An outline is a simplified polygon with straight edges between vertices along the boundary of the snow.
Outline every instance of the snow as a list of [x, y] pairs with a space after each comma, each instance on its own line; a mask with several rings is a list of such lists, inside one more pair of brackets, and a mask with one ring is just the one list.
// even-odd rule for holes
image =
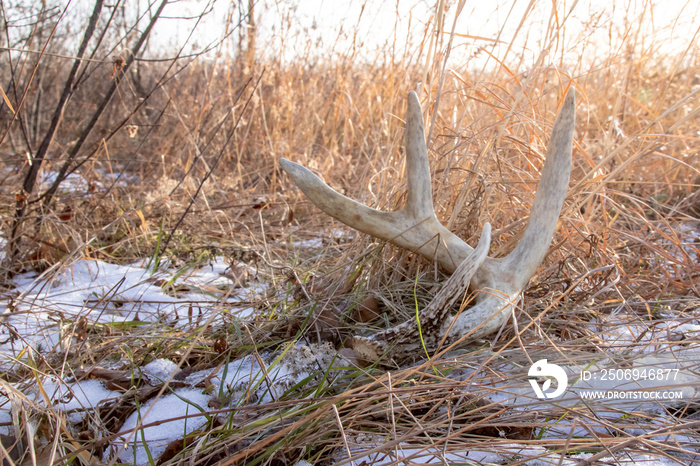
[[118, 398], [122, 394], [106, 389], [99, 380], [88, 380], [79, 382], [67, 383], [48, 377], [39, 384], [27, 390], [21, 391], [7, 390], [9, 396], [0, 396], [0, 425], [6, 426], [0, 429], [0, 434], [10, 435], [12, 422], [11, 409], [12, 403], [19, 404], [31, 402], [44, 407], [48, 405], [67, 413], [69, 422], [79, 422], [86, 416], [86, 411], [109, 399]]
[[[160, 456], [170, 442], [180, 439], [206, 424], [206, 416], [190, 416], [197, 413], [207, 413], [209, 401], [214, 396], [231, 399], [230, 406], [239, 406], [249, 400], [265, 403], [276, 400], [287, 388], [307, 376], [319, 361], [330, 363], [332, 356], [330, 344], [313, 348], [299, 343], [277, 357], [269, 354], [261, 356], [266, 368], [261, 367], [259, 359], [251, 355], [229, 363], [214, 372], [207, 370], [190, 374], [185, 381], [190, 387], [179, 389], [147, 403], [129, 417], [122, 427], [123, 436], [110, 452], [105, 454], [105, 460], [110, 459], [117, 446], [122, 448], [118, 453], [119, 459], [137, 464], [148, 464], [148, 453], [154, 458]], [[165, 368], [161, 375], [166, 376], [175, 364], [165, 360], [157, 360], [145, 366], [157, 371]], [[203, 382], [216, 388], [211, 395], [210, 390], [198, 388]], [[131, 434], [139, 425], [147, 427], [138, 430], [135, 436]]]
[[[231, 318], [243, 319], [254, 316], [254, 306], [236, 304], [252, 302], [267, 290], [264, 284], [236, 288], [229, 274], [231, 268], [223, 258], [218, 257], [209, 263], [183, 271], [164, 271], [152, 274], [145, 261], [122, 265], [87, 259], [79, 260], [61, 270], [50, 270], [40, 276], [32, 273], [15, 276], [15, 290], [0, 299], [0, 312], [4, 325], [0, 326], [0, 368], [10, 371], [23, 362], [30, 362], [40, 355], [56, 354], [76, 347], [79, 343], [75, 336], [77, 324], [82, 318], [91, 323], [138, 322], [142, 325], [169, 323], [179, 326], [199, 325], [208, 319], [214, 325]], [[127, 446], [118, 456], [124, 460], [144, 464], [149, 461], [144, 439], [152, 456], [156, 459], [170, 442], [202, 426], [205, 421], [203, 416], [169, 422], [146, 428], [130, 439], [128, 433], [141, 418], [144, 423], [152, 423], [206, 410], [209, 397], [201, 388], [185, 387], [148, 402], [129, 417], [122, 427], [123, 439], [113, 445]], [[11, 404], [35, 403], [66, 412], [70, 422], [80, 422], [90, 410], [107, 400], [120, 397], [121, 393], [108, 390], [99, 379], [67, 382], [46, 375], [32, 388], [9, 386], [8, 396], [0, 396], [0, 433], [12, 434]], [[177, 370], [176, 362], [161, 358], [152, 361], [140, 368], [146, 378], [154, 385], [169, 380]], [[232, 380], [237, 371], [227, 367], [225, 383], [245, 386], [242, 375], [240, 381]], [[192, 302], [201, 304], [192, 322], [191, 307]], [[171, 282], [171, 289], [183, 288], [181, 294], [167, 292], [166, 282]], [[250, 273], [245, 264], [235, 264], [238, 268]]]
[[[10, 371], [41, 357], [81, 348], [77, 328], [81, 318], [91, 324], [136, 322], [140, 325], [170, 325], [176, 328], [196, 327], [208, 322], [213, 326], [256, 318], [256, 306], [251, 304], [269, 291], [267, 285], [259, 281], [255, 268], [218, 257], [197, 266], [179, 270], [161, 269], [155, 274], [145, 261], [122, 265], [87, 259], [78, 260], [61, 270], [50, 270], [41, 275], [25, 274], [15, 277], [15, 289], [0, 298], [0, 312], [4, 325], [0, 325], [0, 368]], [[602, 381], [580, 379], [581, 371], [600, 372], [618, 363], [610, 359], [591, 360], [586, 364], [561, 364], [570, 379], [566, 394], [558, 400], [537, 400], [521, 365], [508, 366], [500, 372], [524, 375], [478, 387], [490, 390], [488, 399], [516, 410], [545, 410], [555, 406], [576, 409], [595, 406], [597, 416], [609, 422], [619, 421], [619, 428], [631, 435], [647, 435], [652, 424], [667, 425], [673, 421], [662, 400], [583, 400], [582, 393], [587, 390], [647, 391], [679, 390], [685, 403], [695, 399], [700, 380], [698, 365], [700, 349], [688, 345], [682, 338], [700, 331], [700, 323], [686, 319], [678, 321], [670, 310], [652, 327], [624, 315], [601, 317], [590, 324], [599, 336], [597, 344], [618, 356], [622, 347], [634, 352], [634, 369], [679, 369], [675, 380]], [[327, 383], [332, 383], [334, 371], [326, 372], [337, 355], [330, 345], [312, 345], [296, 342], [275, 353], [250, 354], [191, 374], [136, 407], [121, 427], [119, 436], [104, 453], [103, 460], [146, 464], [158, 458], [170, 443], [206, 426], [211, 401], [226, 399], [224, 408], [278, 401], [293, 385], [315, 373], [327, 374]], [[502, 443], [495, 449], [474, 449], [461, 455], [399, 443], [392, 453], [364, 453], [386, 442], [358, 432], [351, 452], [356, 464], [442, 464], [448, 462], [517, 463], [530, 465], [573, 464], [591, 457], [590, 452], [562, 459], [541, 447]], [[31, 386], [2, 382], [3, 393], [0, 397], [0, 433], [12, 434], [11, 405], [33, 403], [65, 412], [69, 423], [79, 423], [99, 405], [124, 395], [106, 388], [102, 381], [39, 375], [39, 383]], [[553, 419], [541, 433], [546, 440], [590, 436], [592, 432], [609, 435], [604, 427], [575, 425], [568, 419]], [[177, 361], [157, 357], [136, 370], [154, 387], [173, 379], [179, 370]], [[666, 458], [631, 454], [623, 458], [601, 458], [596, 461], [664, 465], [678, 463]], [[624, 423], [623, 413], [639, 410], [655, 415], [646, 430]], [[677, 436], [673, 439], [686, 445], [695, 443], [694, 438]], [[348, 362], [336, 358], [336, 367], [351, 366]], [[659, 435], [654, 441], [669, 442], [668, 435]], [[295, 247], [311, 247], [303, 242]]]
[[292, 242], [293, 247], [297, 249], [310, 250], [319, 249], [330, 244], [337, 244], [351, 240], [354, 236], [354, 232], [344, 230], [340, 228], [332, 228], [334, 229], [324, 230], [322, 237], [305, 240], [297, 241]]
[[238, 404], [248, 398], [251, 389], [257, 390], [256, 399], [261, 403], [276, 401], [290, 387], [309, 375], [312, 370], [319, 368], [328, 368], [334, 356], [334, 349], [329, 344], [311, 346], [298, 343], [267, 364], [264, 369], [260, 366], [258, 359], [252, 354], [224, 365], [213, 373], [209, 370], [200, 371], [189, 375], [184, 381], [194, 386], [207, 383], [214, 387], [217, 393], [221, 394], [228, 393], [234, 394], [233, 404]]
[[627, 316], [623, 314], [600, 316], [590, 323], [591, 330], [595, 332], [602, 341], [602, 346], [613, 349], [637, 346], [641, 352], [650, 353], [657, 353], [661, 350], [682, 346], [684, 339], [694, 337], [700, 330], [700, 324], [678, 320], [678, 316], [670, 311], [658, 314], [662, 319], [652, 326], [635, 316]]
[[[164, 273], [152, 274], [146, 267], [144, 261], [127, 265], [110, 264], [102, 261], [83, 259], [56, 273], [46, 273], [40, 277], [26, 273], [15, 278], [16, 294], [9, 300], [0, 300], [0, 315], [4, 316], [6, 326], [0, 327], [0, 367], [11, 367], [19, 357], [27, 358], [27, 348], [39, 353], [65, 350], [74, 342], [73, 329], [82, 318], [91, 324], [101, 323], [134, 322], [146, 323], [173, 322], [178, 326], [199, 325], [210, 319], [216, 324], [229, 316], [250, 317], [254, 310], [249, 304], [237, 311], [221, 312], [223, 305], [254, 301], [267, 288], [259, 283], [251, 287], [239, 288], [227, 293], [226, 300], [222, 303], [222, 292], [217, 288], [232, 284], [231, 280], [223, 276], [224, 267], [220, 260], [176, 277]], [[181, 295], [166, 292], [168, 288], [158, 284], [173, 281], [173, 287], [182, 286], [185, 291]]]
[[152, 361], [144, 366], [143, 365], [142, 371], [146, 377], [148, 377], [155, 384], [169, 381], [178, 369], [177, 364], [167, 359], [161, 358]]
[[62, 383], [58, 381], [44, 382], [43, 389], [49, 395], [53, 405], [65, 411], [84, 409], [87, 407], [92, 407], [106, 399], [119, 397], [120, 393], [105, 389], [99, 380], [88, 380], [69, 384]]
[[[30, 362], [40, 355], [51, 355], [79, 347], [74, 329], [81, 318], [93, 323], [138, 321], [142, 325], [161, 325], [165, 321], [177, 326], [193, 325], [186, 309], [194, 302], [202, 304], [195, 326], [208, 319], [214, 325], [226, 318], [246, 319], [254, 316], [254, 308], [247, 304], [238, 311], [227, 312], [239, 303], [252, 301], [267, 289], [263, 283], [232, 290], [233, 280], [227, 275], [232, 269], [221, 257], [202, 266], [181, 272], [164, 271], [153, 275], [144, 262], [125, 265], [117, 265], [95, 260], [79, 260], [61, 271], [50, 271], [40, 276], [25, 274], [16, 277], [13, 293], [0, 301], [0, 307], [5, 325], [0, 326], [0, 366], [9, 371], [23, 362]], [[257, 357], [251, 355], [230, 362], [217, 369], [210, 369], [189, 375], [184, 386], [147, 401], [128, 417], [120, 429], [121, 435], [104, 454], [107, 461], [117, 455], [120, 460], [137, 464], [149, 464], [150, 458], [157, 459], [171, 442], [202, 427], [207, 418], [197, 414], [207, 412], [212, 393], [228, 397], [235, 406], [253, 399], [260, 403], [276, 400], [293, 384], [305, 377], [320, 364], [329, 364], [333, 356], [330, 347], [312, 349], [298, 342], [281, 355], [264, 354]], [[8, 396], [0, 396], [0, 433], [12, 435], [12, 404], [34, 403], [66, 412], [71, 423], [78, 423], [100, 403], [121, 397], [121, 393], [107, 389], [100, 380], [65, 381], [53, 376], [42, 376], [39, 384], [29, 388], [6, 383]], [[158, 357], [138, 369], [154, 387], [171, 379], [179, 369], [176, 362]], [[166, 282], [171, 282], [173, 290], [182, 288], [181, 294], [167, 292]]]
[[[500, 444], [489, 449], [475, 449], [462, 453], [444, 453], [438, 448], [417, 448], [400, 443], [393, 451], [363, 455], [362, 452], [382, 444], [367, 443], [361, 448], [350, 448], [355, 464], [363, 464], [375, 466], [426, 464], [511, 464], [515, 463], [530, 466], [576, 465], [592, 457], [593, 453], [582, 453], [575, 455], [562, 457], [540, 446], [527, 446], [515, 443], [509, 444]], [[617, 464], [661, 466], [677, 466], [683, 463], [669, 458], [640, 454], [624, 453], [616, 457], [608, 456], [597, 459], [595, 464]], [[336, 458], [340, 461], [347, 459], [347, 455], [340, 455]]]
[[301, 249], [318, 249], [323, 247], [324, 243], [323, 239], [319, 238], [314, 238], [314, 239], [298, 241], [293, 243], [294, 247]]
[[[700, 249], [700, 222], [688, 220], [679, 224], [677, 228], [672, 231], [665, 227], [662, 230], [664, 235], [658, 240], [659, 245], [667, 247], [670, 255], [680, 263], [684, 263], [686, 254], [692, 263], [697, 263]], [[681, 248], [674, 247], [676, 243], [675, 238], [679, 241]], [[666, 266], [670, 265], [670, 261], [664, 261]], [[674, 241], [670, 240], [674, 237]]]
[[[149, 453], [154, 460], [163, 453], [170, 442], [180, 439], [205, 425], [208, 417], [197, 414], [210, 412], [209, 402], [214, 396], [231, 399], [230, 406], [239, 406], [252, 399], [261, 404], [274, 401], [291, 386], [309, 375], [320, 364], [328, 365], [334, 356], [330, 345], [312, 346], [296, 344], [280, 355], [263, 354], [259, 360], [251, 355], [231, 362], [214, 371], [208, 370], [191, 374], [184, 382], [189, 386], [176, 389], [171, 393], [167, 391], [161, 396], [153, 398], [137, 408], [122, 425], [119, 437], [105, 453], [105, 462], [116, 456], [121, 460], [138, 464], [149, 464]], [[46, 378], [41, 385], [17, 395], [20, 399], [24, 396], [42, 406], [50, 405], [69, 414], [69, 422], [79, 423], [91, 409], [107, 400], [122, 397], [121, 393], [107, 390], [99, 380], [65, 383], [53, 378]], [[157, 359], [144, 366], [141, 370], [148, 377], [158, 380], [169, 379], [177, 367], [175, 363], [166, 359]], [[11, 434], [11, 403], [8, 397], [0, 396], [0, 423], [8, 426], [0, 431], [7, 435]], [[206, 388], [199, 387], [204, 381], [208, 381]], [[264, 369], [260, 364], [261, 359], [266, 364]], [[212, 393], [210, 385], [216, 389]]]
[[[696, 398], [700, 379], [697, 370], [700, 357], [700, 348], [688, 348], [671, 353], [654, 355], [643, 355], [634, 359], [631, 366], [636, 372], [626, 372], [609, 359], [602, 359], [588, 365], [560, 365], [568, 375], [568, 386], [564, 396], [555, 400], [536, 398], [532, 388], [525, 378], [515, 382], [503, 383], [496, 386], [500, 391], [490, 396], [491, 401], [506, 404], [518, 409], [544, 409], [553, 403], [562, 407], [578, 407], [584, 399], [586, 403], [598, 403], [602, 405], [601, 413], [608, 410], [608, 415], [619, 417], [620, 408], [626, 412], [641, 411], [663, 413], [663, 393], [674, 393], [672, 400], [689, 401]], [[583, 371], [587, 372], [588, 379], [582, 376]], [[607, 395], [600, 398], [594, 398], [603, 394]]]
[[[83, 192], [93, 190], [103, 189], [110, 186], [115, 182], [119, 185], [124, 186], [128, 186], [141, 181], [138, 175], [121, 173], [114, 173], [96, 169], [96, 173], [93, 179], [89, 180], [81, 174], [77, 173], [69, 173], [61, 183], [59, 188], [61, 192]], [[46, 171], [40, 173], [37, 181], [41, 189], [46, 189], [53, 184], [60, 172], [54, 171]]]
[[[206, 422], [206, 416], [189, 417], [188, 415], [206, 412], [210, 396], [203, 394], [200, 390], [189, 388], [183, 388], [149, 402], [138, 409], [125, 421], [120, 432], [124, 435], [120, 436], [121, 450], [118, 454], [120, 460], [137, 464], [149, 464], [149, 454], [154, 458], [158, 458], [165, 450], [169, 443], [182, 438], [203, 426]], [[108, 451], [105, 455], [105, 462], [111, 458], [113, 451]], [[147, 426], [137, 430], [140, 426]], [[144, 445], [148, 445], [147, 450]]]

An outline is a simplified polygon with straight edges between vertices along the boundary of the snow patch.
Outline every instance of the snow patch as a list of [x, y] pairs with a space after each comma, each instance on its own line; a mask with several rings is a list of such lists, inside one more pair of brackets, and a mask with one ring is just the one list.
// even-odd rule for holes
[[[119, 459], [126, 462], [132, 462], [137, 465], [150, 464], [149, 453], [153, 459], [157, 459], [165, 450], [169, 443], [182, 438], [206, 424], [206, 419], [205, 415], [189, 417], [207, 411], [207, 405], [210, 397], [199, 390], [190, 388], [184, 388], [148, 402], [127, 418], [120, 431], [120, 451], [117, 455]], [[115, 453], [116, 446], [106, 452], [104, 460], [109, 461]], [[147, 450], [144, 445], [148, 446]]]
[[177, 364], [167, 359], [160, 358], [162, 359], [157, 359], [143, 366], [142, 371], [153, 383], [154, 385], [168, 381], [171, 377], [178, 369]]

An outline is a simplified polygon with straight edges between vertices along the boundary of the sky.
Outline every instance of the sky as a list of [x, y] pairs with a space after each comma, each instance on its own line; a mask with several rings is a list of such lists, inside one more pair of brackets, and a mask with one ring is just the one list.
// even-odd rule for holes
[[[444, 18], [444, 50], [453, 22], [456, 35], [451, 52], [456, 60], [470, 61], [472, 65], [482, 66], [492, 58], [475, 56], [482, 46], [502, 59], [507, 49], [511, 57], [525, 58], [525, 63], [534, 61], [551, 36], [547, 31], [558, 26], [549, 21], [556, 17], [562, 30], [557, 36], [565, 38], [565, 43], [555, 43], [556, 54], [574, 60], [584, 56], [593, 60], [604, 50], [628, 51], [620, 46], [624, 40], [635, 41], [642, 50], [656, 50], [660, 53], [672, 55], [689, 46], [700, 25], [700, 2], [693, 0], [626, 0], [534, 1], [532, 9], [530, 0], [502, 1], [467, 1], [455, 24], [456, 1], [446, 2], [449, 6]], [[415, 51], [428, 26], [432, 30], [437, 10], [434, 1], [416, 0], [258, 0], [255, 14], [261, 51], [278, 55], [283, 63], [301, 56], [326, 56], [331, 49], [341, 54], [354, 50], [353, 56], [364, 56], [372, 60], [392, 42], [400, 53]], [[238, 23], [240, 10], [237, 2], [218, 1], [213, 3], [211, 10], [194, 35], [194, 43], [197, 48], [215, 42], [224, 36], [226, 17]], [[178, 44], [183, 42], [194, 21], [166, 19], [155, 32], [154, 44]], [[184, 1], [168, 7], [167, 16], [195, 15], [205, 9], [208, 2]], [[556, 6], [556, 16], [552, 15], [552, 4]], [[233, 37], [238, 39], [238, 30]]]
[[[486, 67], [495, 63], [494, 57], [526, 68], [533, 65], [543, 49], [549, 50], [546, 64], [583, 61], [592, 65], [604, 57], [629, 54], [632, 42], [635, 53], [675, 56], [700, 40], [696, 36], [700, 24], [700, 2], [695, 0], [528, 0], [464, 1], [464, 6], [455, 22], [458, 0], [446, 0], [439, 50], [446, 51], [453, 24], [455, 35], [450, 51], [451, 67]], [[416, 59], [421, 43], [434, 35], [439, 0], [255, 0], [258, 52], [279, 60], [281, 65], [301, 59], [309, 63], [346, 56], [373, 61], [378, 58], [386, 60], [393, 50], [395, 61], [410, 65], [410, 59]], [[150, 52], [170, 57], [190, 38], [183, 53], [195, 53], [215, 44], [206, 56], [225, 53], [233, 56], [237, 52], [239, 38], [247, 29], [240, 19], [247, 11], [248, 0], [181, 0], [168, 3], [149, 40]], [[58, 1], [69, 8], [61, 26], [71, 31], [68, 37], [80, 38], [94, 3], [90, 0]], [[143, 31], [150, 16], [146, 10], [154, 11], [161, 0], [124, 0], [122, 13], [130, 19], [144, 15], [138, 29]], [[11, 25], [9, 36], [26, 37], [32, 16], [17, 8], [9, 8], [7, 17]], [[124, 49], [131, 46], [133, 41], [120, 44]]]

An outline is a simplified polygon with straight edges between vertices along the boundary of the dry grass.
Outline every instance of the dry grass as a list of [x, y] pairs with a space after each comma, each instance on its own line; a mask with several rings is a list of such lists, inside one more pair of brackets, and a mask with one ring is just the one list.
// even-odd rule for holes
[[[214, 367], [236, 357], [281, 349], [292, 339], [327, 339], [340, 346], [349, 334], [412, 317], [416, 279], [419, 302], [426, 303], [443, 276], [412, 254], [376, 242], [322, 216], [288, 181], [277, 165], [282, 155], [318, 171], [333, 188], [374, 207], [390, 210], [401, 206], [404, 187], [402, 147], [405, 94], [419, 83], [431, 135], [429, 145], [437, 216], [457, 234], [473, 245], [485, 221], [494, 225], [491, 256], [502, 256], [512, 249], [526, 221], [554, 117], [566, 88], [577, 88], [577, 120], [570, 189], [550, 252], [523, 295], [515, 320], [492, 340], [392, 371], [351, 368], [330, 377], [323, 369], [273, 403], [211, 409], [206, 426], [185, 439], [164, 464], [292, 464], [301, 458], [316, 464], [349, 464], [357, 446], [398, 454], [409, 446], [440, 452], [482, 450], [501, 452], [517, 464], [552, 451], [563, 456], [584, 452], [618, 456], [643, 453], [697, 460], [698, 425], [693, 404], [680, 405], [661, 422], [642, 411], [622, 418], [602, 416], [593, 406], [532, 412], [489, 401], [488, 396], [509, 391], [539, 354], [559, 354], [561, 362], [585, 365], [595, 358], [611, 357], [621, 364], [631, 350], [671, 351], [670, 333], [619, 348], [605, 342], [606, 316], [619, 315], [618, 322], [655, 328], [671, 317], [678, 322], [697, 323], [700, 298], [700, 254], [699, 49], [691, 39], [672, 57], [659, 52], [654, 43], [632, 35], [610, 38], [616, 45], [588, 60], [556, 59], [572, 50], [598, 48], [585, 38], [602, 28], [593, 22], [579, 37], [567, 38], [553, 13], [539, 57], [530, 62], [507, 51], [493, 57], [502, 67], [444, 66], [443, 59], [451, 28], [434, 17], [422, 26], [425, 32], [402, 57], [388, 43], [386, 57], [368, 61], [359, 47], [348, 50], [337, 45], [325, 63], [304, 55], [288, 63], [261, 57], [251, 64], [224, 53], [187, 62], [139, 62], [139, 71], [123, 81], [106, 114], [79, 154], [81, 184], [58, 191], [51, 204], [32, 203], [18, 261], [3, 266], [14, 273], [60, 268], [81, 257], [124, 263], [143, 257], [162, 257], [175, 267], [191, 266], [216, 255], [254, 264], [277, 293], [254, 304], [263, 317], [248, 323], [213, 328], [198, 322], [186, 329], [118, 328], [87, 333], [90, 354], [64, 352], [29, 361], [1, 374], [15, 385], [25, 416], [40, 419], [36, 445], [47, 440], [59, 464], [94, 464], [134, 407], [168, 389], [124, 381], [124, 398], [89, 415], [81, 426], [68, 426], [64, 415], [22, 395], [22, 390], [48, 374], [63, 379], [89, 377], [89, 368], [117, 360], [130, 370], [161, 356], [192, 370]], [[20, 198], [28, 148], [36, 149], [58, 99], [66, 58], [22, 53], [14, 68], [2, 70], [2, 87], [15, 108], [25, 89], [22, 118], [14, 124], [5, 112], [0, 202], [6, 239]], [[94, 107], [116, 70], [108, 61], [91, 65], [89, 77], [74, 94], [43, 171], [56, 171], [85, 124], [84, 109]], [[291, 242], [312, 239], [335, 227], [347, 237], [326, 241], [321, 249], [297, 250]], [[372, 297], [383, 317], [370, 323], [357, 322], [356, 305]], [[509, 453], [515, 443], [532, 447], [528, 454]], [[697, 345], [696, 335], [685, 335], [684, 346]], [[113, 173], [129, 181], [111, 187]], [[562, 434], [548, 436], [561, 423]], [[574, 425], [591, 435], [574, 434]]]

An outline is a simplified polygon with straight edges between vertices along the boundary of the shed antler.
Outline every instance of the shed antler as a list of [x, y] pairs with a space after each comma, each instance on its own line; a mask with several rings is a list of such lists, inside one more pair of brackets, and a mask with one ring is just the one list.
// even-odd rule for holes
[[[437, 221], [433, 206], [427, 147], [425, 141], [421, 108], [416, 92], [408, 93], [405, 134], [407, 183], [407, 202], [403, 208], [392, 213], [369, 208], [336, 192], [310, 171], [299, 164], [281, 158], [280, 165], [310, 200], [324, 212], [353, 228], [417, 253], [438, 264], [452, 275], [430, 304], [419, 313], [420, 332], [418, 322], [412, 320], [369, 337], [355, 337], [353, 349], [358, 359], [374, 361], [389, 350], [397, 357], [407, 356], [421, 347], [420, 333], [427, 348], [434, 349], [440, 344], [483, 337], [499, 329], [508, 317], [515, 301], [544, 258], [552, 239], [567, 190], [571, 165], [575, 111], [574, 91], [570, 88], [554, 124], [549, 147], [528, 224], [518, 244], [508, 256], [500, 259], [486, 257], [490, 243], [490, 225], [485, 223], [478, 245], [475, 250]], [[451, 319], [447, 317], [452, 305], [464, 296], [469, 286], [478, 293], [475, 305]]]

